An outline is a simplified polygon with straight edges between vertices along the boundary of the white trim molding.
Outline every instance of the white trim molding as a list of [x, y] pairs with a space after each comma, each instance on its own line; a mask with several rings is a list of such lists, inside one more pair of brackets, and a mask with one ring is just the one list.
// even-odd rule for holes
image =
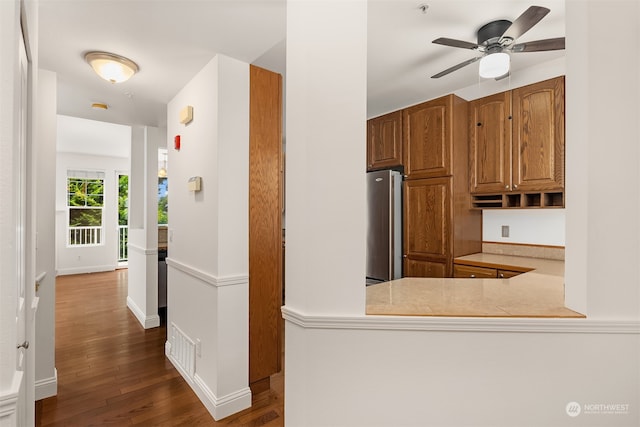
[[282, 311], [283, 318], [287, 321], [307, 329], [349, 329], [372, 330], [437, 331], [462, 332], [506, 332], [529, 333], [576, 333], [599, 334], [629, 334], [640, 335], [640, 320], [567, 319], [555, 318], [500, 318], [466, 317], [416, 316], [377, 316], [371, 315], [353, 316], [307, 315], [291, 307], [283, 306]]
[[113, 271], [117, 269], [117, 263], [112, 265], [105, 265], [89, 266], [73, 268], [64, 268], [57, 270], [57, 275], [69, 275], [91, 273], [104, 272], [109, 271]]
[[9, 388], [4, 390], [0, 396], [0, 426], [9, 425], [17, 425], [17, 416], [18, 400], [24, 377], [23, 371], [15, 371], [14, 373], [12, 382]]
[[172, 344], [168, 339], [165, 344], [165, 355], [193, 390], [215, 420], [219, 420], [248, 408], [251, 407], [251, 400], [252, 396], [250, 388], [246, 387], [224, 396], [217, 398], [204, 381], [197, 373], [192, 376], [188, 373], [174, 357], [171, 352]]
[[209, 285], [216, 287], [240, 285], [244, 285], [248, 283], [249, 278], [245, 275], [228, 276], [218, 277], [212, 275], [208, 273], [172, 258], [166, 258], [166, 262], [168, 266], [176, 269]]
[[129, 295], [127, 298], [127, 306], [137, 319], [144, 329], [148, 329], [158, 327], [160, 326], [160, 318], [158, 314], [151, 315], [147, 316], [137, 305]]
[[156, 255], [159, 253], [158, 252], [157, 248], [146, 248], [136, 245], [132, 243], [128, 243], [128, 248], [133, 251], [141, 254], [148, 255]]
[[42, 379], [35, 381], [35, 400], [39, 400], [57, 395], [57, 370], [58, 369], [54, 368], [54, 376], [52, 377]]
[[251, 407], [251, 391], [249, 387], [243, 388], [234, 392], [218, 398], [212, 392], [203, 380], [195, 373], [193, 380], [194, 385], [193, 389], [215, 420], [219, 420], [233, 414], [245, 409]]

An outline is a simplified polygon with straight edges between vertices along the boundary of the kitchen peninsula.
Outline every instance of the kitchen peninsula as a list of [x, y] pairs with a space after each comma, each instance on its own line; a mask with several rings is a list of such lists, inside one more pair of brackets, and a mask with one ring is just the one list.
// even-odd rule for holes
[[584, 318], [584, 315], [564, 307], [564, 261], [484, 253], [480, 253], [456, 258], [456, 264], [485, 268], [504, 269], [514, 271], [527, 271], [510, 278], [429, 278], [407, 277], [366, 287], [366, 314], [371, 315], [449, 316], [454, 317], [536, 317], [559, 318]]

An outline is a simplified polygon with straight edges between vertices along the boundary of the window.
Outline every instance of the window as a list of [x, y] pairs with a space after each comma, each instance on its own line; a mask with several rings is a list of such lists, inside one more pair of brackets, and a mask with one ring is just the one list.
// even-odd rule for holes
[[167, 177], [158, 177], [158, 224], [163, 225], [168, 225], [168, 181]]
[[67, 185], [68, 225], [68, 246], [93, 246], [103, 244], [103, 218], [104, 196], [104, 173], [88, 171], [68, 171]]

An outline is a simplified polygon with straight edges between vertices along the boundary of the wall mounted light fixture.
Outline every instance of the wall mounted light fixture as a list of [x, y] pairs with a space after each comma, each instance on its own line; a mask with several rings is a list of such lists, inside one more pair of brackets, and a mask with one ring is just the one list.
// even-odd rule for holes
[[106, 52], [91, 51], [85, 54], [85, 60], [94, 70], [100, 77], [112, 83], [119, 83], [127, 80], [140, 70], [137, 64], [129, 59], [118, 55]]

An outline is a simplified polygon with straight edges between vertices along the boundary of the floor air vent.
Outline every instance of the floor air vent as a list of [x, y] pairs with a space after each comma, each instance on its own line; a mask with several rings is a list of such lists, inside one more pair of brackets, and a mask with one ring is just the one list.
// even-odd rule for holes
[[189, 377], [193, 378], [195, 371], [195, 343], [186, 335], [173, 323], [171, 323], [171, 348], [170, 353], [175, 362], [177, 362], [180, 367]]

